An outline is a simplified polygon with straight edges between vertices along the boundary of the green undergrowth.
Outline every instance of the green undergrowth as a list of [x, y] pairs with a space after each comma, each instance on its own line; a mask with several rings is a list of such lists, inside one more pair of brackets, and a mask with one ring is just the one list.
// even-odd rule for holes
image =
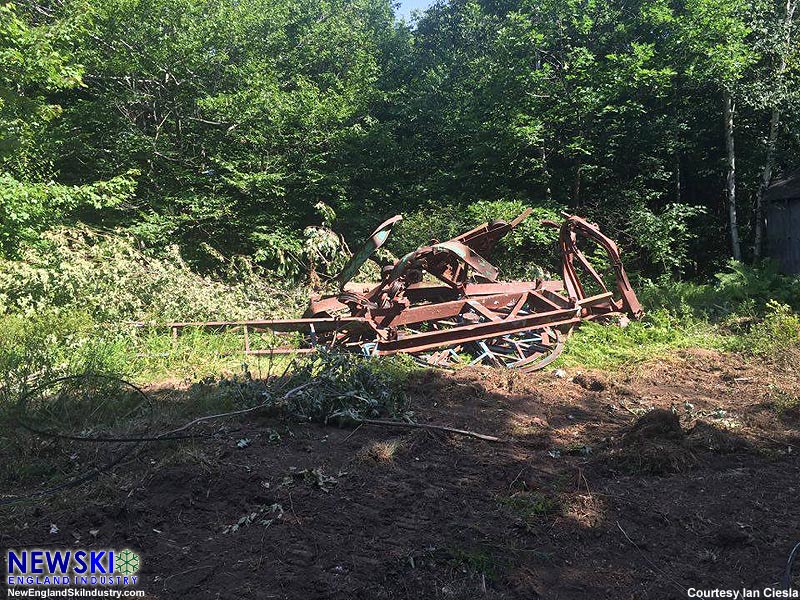
[[581, 367], [613, 370], [668, 354], [676, 350], [698, 348], [737, 352], [780, 363], [794, 356], [800, 346], [800, 278], [780, 274], [773, 263], [766, 262], [757, 268], [732, 261], [725, 271], [716, 275], [711, 283], [670, 281], [642, 282], [635, 286], [646, 312], [643, 319], [621, 328], [612, 324], [582, 323], [567, 343], [566, 351], [554, 366]]
[[[128, 344], [124, 350], [133, 364], [136, 379], [143, 382], [171, 379], [193, 381], [221, 374], [233, 374], [244, 371], [259, 379], [271, 377], [284, 371], [292, 360], [293, 355], [268, 353], [279, 344], [275, 337], [250, 334], [250, 350], [262, 350], [265, 354], [244, 354], [245, 339], [241, 331], [233, 330], [217, 332], [190, 327], [182, 329], [176, 338], [167, 328], [155, 327], [125, 334]], [[292, 340], [286, 340], [290, 345]]]
[[555, 366], [594, 368], [604, 370], [612, 370], [631, 364], [645, 361], [676, 350], [690, 348], [725, 349], [727, 342], [726, 336], [714, 325], [703, 321], [682, 321], [664, 309], [649, 313], [640, 321], [634, 321], [623, 327], [612, 324], [589, 322], [581, 324], [566, 344], [566, 350]]
[[[176, 246], [153, 255], [133, 236], [120, 231], [108, 232], [83, 227], [51, 229], [35, 243], [22, 247], [20, 260], [0, 259], [0, 403], [40, 382], [65, 374], [87, 372], [112, 373], [143, 383], [171, 379], [193, 382], [212, 375], [249, 371], [258, 376], [269, 376], [273, 369], [285, 368], [286, 358], [243, 355], [244, 340], [241, 332], [213, 333], [194, 328], [184, 328], [176, 338], [163, 324], [172, 321], [261, 319], [297, 316], [302, 311], [309, 292], [304, 287], [257, 268], [248, 257], [214, 255], [201, 271], [186, 262]], [[274, 338], [252, 335], [250, 340], [252, 349], [267, 349], [276, 345]]]
[[417, 368], [412, 359], [403, 355], [377, 358], [368, 358], [357, 355], [323, 351], [300, 359], [291, 377], [301, 385], [307, 382], [314, 382], [287, 399], [287, 413], [305, 420], [327, 422], [331, 420], [345, 422], [388, 415], [401, 418], [410, 416], [404, 386], [408, 378]]
[[83, 227], [53, 229], [42, 236], [38, 243], [23, 247], [20, 260], [0, 259], [0, 314], [34, 315], [40, 313], [80, 311], [90, 314], [96, 323], [119, 324], [135, 321], [160, 323], [172, 321], [232, 320], [288, 317], [303, 311], [308, 292], [303, 287], [261, 269], [247, 256], [224, 256], [208, 247], [209, 257], [201, 270], [188, 263], [177, 246], [169, 246], [157, 254], [149, 252], [133, 235], [122, 231], [106, 232]]
[[658, 309], [647, 313], [642, 320], [632, 322], [623, 327], [617, 325], [592, 322], [581, 324], [567, 342], [565, 352], [553, 367], [578, 367], [613, 370], [666, 355], [675, 351], [695, 348], [734, 352], [779, 364], [796, 362], [800, 354], [800, 316], [788, 305], [769, 300], [760, 314], [746, 313], [731, 313], [717, 320], [673, 313], [665, 309]]
[[800, 314], [793, 312], [790, 306], [776, 301], [769, 301], [768, 306], [768, 311], [761, 320], [751, 324], [739, 335], [732, 337], [729, 345], [730, 349], [764, 359], [770, 360], [797, 368], [800, 363]]
[[[167, 381], [184, 384], [245, 373], [253, 379], [271, 379], [293, 365], [292, 357], [281, 355], [245, 355], [243, 334], [235, 331], [214, 332], [188, 327], [175, 337], [164, 321], [217, 319], [225, 320], [298, 317], [302, 312], [310, 289], [259, 270], [245, 257], [218, 257], [216, 266], [201, 273], [184, 261], [176, 248], [153, 257], [130, 236], [71, 229], [51, 231], [38, 245], [25, 249], [25, 261], [0, 261], [0, 403], [6, 403], [41, 381], [66, 374], [88, 372], [116, 374], [141, 384]], [[582, 323], [567, 342], [566, 351], [553, 367], [617, 369], [683, 349], [703, 348], [737, 352], [776, 362], [790, 361], [800, 346], [800, 279], [781, 275], [770, 262], [756, 268], [734, 263], [710, 282], [636, 281], [635, 286], [646, 312], [644, 318], [621, 327], [614, 324]], [[401, 379], [410, 362], [378, 363], [388, 379]], [[250, 348], [267, 351], [278, 343], [274, 337], [251, 334]], [[358, 387], [375, 375], [357, 371], [351, 401], [359, 403]], [[321, 407], [309, 413], [311, 418], [345, 409]], [[342, 373], [351, 357], [346, 357], [341, 364], [330, 363], [324, 368]], [[307, 372], [315, 362], [305, 361]]]
[[745, 319], [758, 319], [771, 311], [770, 305], [776, 303], [787, 305], [795, 311], [800, 311], [800, 277], [781, 274], [774, 262], [765, 261], [757, 267], [731, 261], [725, 270], [716, 274], [711, 282], [674, 281], [667, 279], [656, 282], [643, 282], [637, 289], [645, 307], [651, 311], [661, 309], [667, 310], [683, 319], [696, 319], [722, 323]]
[[[343, 423], [381, 417], [410, 418], [404, 387], [408, 376], [415, 368], [413, 362], [401, 356], [370, 359], [362, 356], [322, 351], [288, 359], [283, 368], [258, 379], [244, 363], [238, 372], [205, 376], [184, 387], [160, 386], [142, 389], [114, 375], [90, 372], [64, 379], [54, 378], [39, 387], [32, 387], [8, 407], [11, 413], [39, 422], [46, 421], [49, 429], [63, 430], [69, 427], [74, 434], [111, 430], [142, 425], [142, 414], [152, 424], [150, 433], [167, 428], [169, 422], [208, 414], [262, 407], [269, 413], [298, 421]], [[119, 419], [124, 415], [130, 416], [129, 421]]]

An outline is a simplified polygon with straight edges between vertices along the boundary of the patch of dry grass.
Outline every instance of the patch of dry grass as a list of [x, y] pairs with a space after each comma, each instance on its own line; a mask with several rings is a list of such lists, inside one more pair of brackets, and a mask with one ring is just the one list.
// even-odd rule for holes
[[375, 441], [361, 448], [357, 455], [358, 460], [365, 463], [378, 464], [388, 464], [393, 462], [398, 452], [402, 449], [403, 445], [402, 441], [398, 439], [393, 439], [382, 441]]

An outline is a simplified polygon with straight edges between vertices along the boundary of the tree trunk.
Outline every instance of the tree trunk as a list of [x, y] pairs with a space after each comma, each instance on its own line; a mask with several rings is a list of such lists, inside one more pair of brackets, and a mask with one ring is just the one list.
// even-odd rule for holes
[[727, 155], [727, 169], [726, 186], [732, 254], [735, 260], [741, 260], [741, 247], [739, 237], [736, 206], [736, 192], [734, 130], [734, 113], [735, 109], [731, 93], [726, 89], [723, 94], [724, 114], [724, 131]]
[[758, 262], [762, 256], [764, 224], [763, 207], [763, 196], [772, 179], [772, 172], [777, 144], [780, 116], [780, 111], [776, 106], [772, 112], [768, 139], [767, 144], [767, 151], [760, 184], [756, 194], [755, 204], [754, 243], [754, 262]]
[[[758, 261], [762, 257], [764, 224], [763, 207], [763, 195], [771, 182], [777, 145], [781, 113], [780, 106], [780, 98], [776, 98], [773, 103], [765, 160], [760, 184], [756, 195], [755, 206], [754, 261]], [[797, 7], [798, 0], [786, 0], [783, 23], [784, 35], [774, 85], [779, 90], [783, 86], [786, 67], [786, 57], [790, 47], [794, 14]]]
[[541, 157], [542, 165], [545, 177], [546, 183], [545, 197], [548, 202], [552, 199], [552, 176], [549, 169], [547, 165], [547, 154], [545, 142], [543, 140], [541, 150]]

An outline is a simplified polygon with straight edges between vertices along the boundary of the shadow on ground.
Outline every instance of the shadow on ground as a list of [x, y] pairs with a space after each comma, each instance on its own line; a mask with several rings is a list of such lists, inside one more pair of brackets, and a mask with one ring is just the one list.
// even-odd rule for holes
[[142, 553], [142, 586], [152, 598], [528, 598], [686, 598], [686, 588], [762, 588], [778, 581], [789, 550], [800, 537], [796, 508], [799, 469], [797, 423], [770, 400], [776, 377], [764, 368], [712, 353], [689, 353], [624, 375], [570, 372], [564, 380], [547, 373], [528, 375], [485, 369], [449, 374], [431, 371], [414, 376], [407, 388], [417, 422], [445, 425], [503, 437], [507, 442], [495, 443], [430, 430], [372, 427], [344, 428], [287, 422], [261, 416], [207, 428], [210, 438], [148, 446], [91, 484], [39, 502], [0, 511], [0, 547], [130, 547]]

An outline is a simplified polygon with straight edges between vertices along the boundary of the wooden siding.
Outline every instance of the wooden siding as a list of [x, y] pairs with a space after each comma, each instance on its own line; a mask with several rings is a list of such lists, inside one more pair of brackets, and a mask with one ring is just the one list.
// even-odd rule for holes
[[767, 205], [767, 228], [768, 254], [779, 262], [782, 272], [789, 274], [800, 274], [800, 198], [791, 198], [787, 199], [774, 200]]

